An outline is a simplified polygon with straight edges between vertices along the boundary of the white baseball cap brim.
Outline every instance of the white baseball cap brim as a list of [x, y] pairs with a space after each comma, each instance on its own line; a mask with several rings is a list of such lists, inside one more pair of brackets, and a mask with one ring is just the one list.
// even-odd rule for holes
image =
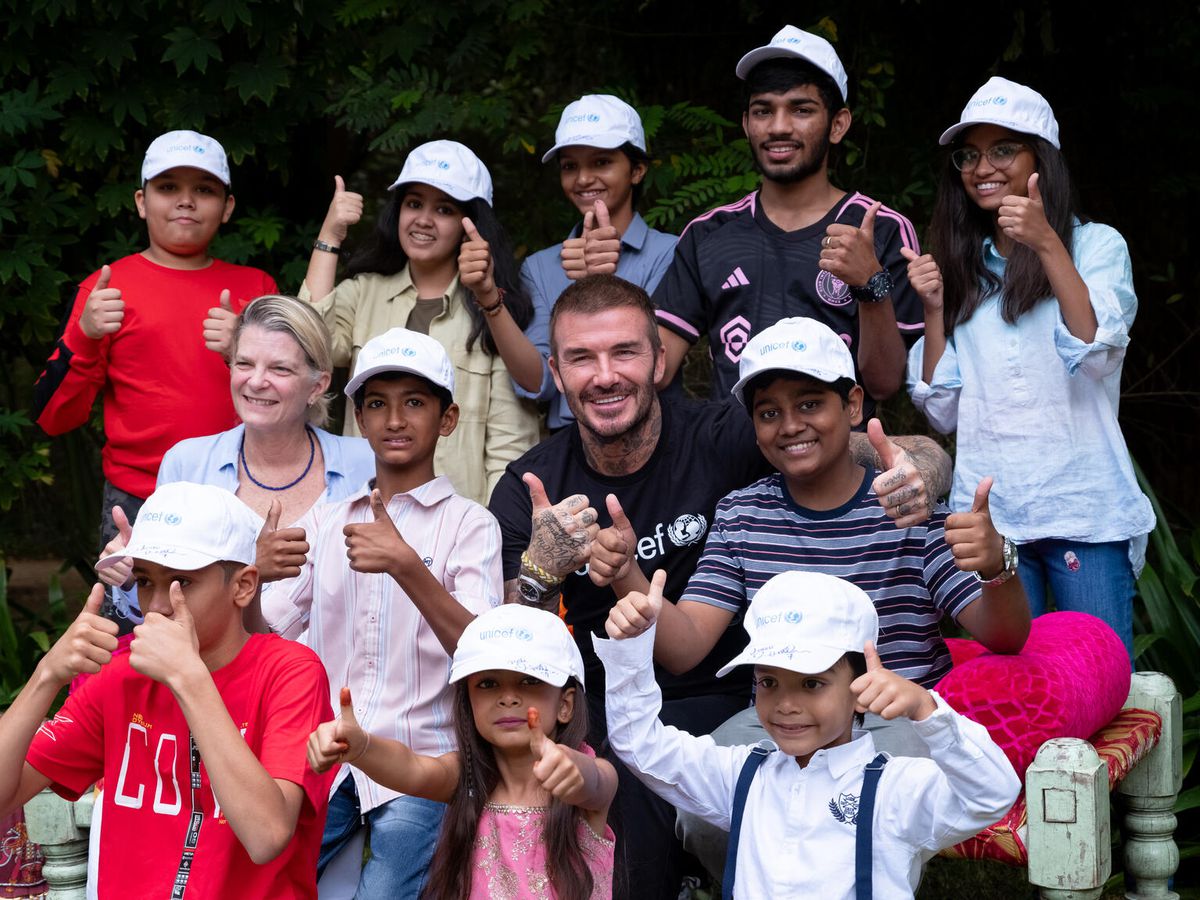
[[776, 646], [753, 644], [716, 672], [717, 677], [722, 677], [741, 665], [759, 665], [776, 667], [803, 674], [817, 674], [830, 669], [847, 651], [842, 648], [809, 646], [803, 649], [798, 649], [782, 644]]

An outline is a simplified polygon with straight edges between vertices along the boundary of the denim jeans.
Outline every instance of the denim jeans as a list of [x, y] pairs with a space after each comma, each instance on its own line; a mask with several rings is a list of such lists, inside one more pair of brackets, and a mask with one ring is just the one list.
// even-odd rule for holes
[[331, 798], [318, 863], [318, 878], [332, 858], [360, 827], [367, 827], [370, 856], [361, 873], [357, 894], [361, 898], [386, 898], [390, 900], [416, 900], [425, 883], [445, 810], [445, 804], [411, 796], [399, 797], [366, 813], [364, 823], [353, 777], [347, 775]]
[[1052, 597], [1056, 611], [1070, 611], [1090, 614], [1107, 623], [1123, 641], [1132, 661], [1133, 646], [1132, 623], [1132, 604], [1135, 588], [1135, 581], [1129, 557], [1129, 541], [1090, 543], [1059, 539], [1043, 539], [1019, 545], [1019, 574], [1030, 604], [1031, 614], [1035, 617], [1047, 612], [1047, 598]]

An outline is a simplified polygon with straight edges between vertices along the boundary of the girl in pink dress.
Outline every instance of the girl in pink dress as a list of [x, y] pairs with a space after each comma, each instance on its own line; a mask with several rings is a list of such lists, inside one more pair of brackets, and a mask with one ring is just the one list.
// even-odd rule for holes
[[618, 784], [614, 768], [583, 742], [588, 729], [582, 657], [562, 621], [551, 613], [519, 605], [503, 605], [482, 614], [465, 627], [454, 656], [449, 681], [456, 684], [455, 729], [459, 749], [437, 757], [417, 756], [404, 743], [366, 734], [357, 723], [348, 688], [341, 689], [341, 717], [320, 726], [309, 738], [309, 764], [319, 773], [340, 762], [354, 765], [383, 786], [449, 804], [423, 896], [440, 900], [530, 898], [565, 900], [608, 900], [612, 894], [614, 837], [606, 818]]

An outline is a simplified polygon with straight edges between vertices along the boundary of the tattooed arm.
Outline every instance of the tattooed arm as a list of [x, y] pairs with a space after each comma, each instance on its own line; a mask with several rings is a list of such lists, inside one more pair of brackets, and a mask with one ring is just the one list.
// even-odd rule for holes
[[542, 588], [540, 601], [535, 605], [557, 611], [558, 587], [562, 580], [589, 561], [592, 542], [599, 530], [596, 512], [585, 495], [575, 493], [556, 504], [550, 503], [540, 479], [531, 472], [522, 477], [529, 490], [532, 507], [531, 538], [522, 559], [518, 578], [505, 581], [505, 602], [531, 602], [520, 590], [522, 580]]
[[949, 492], [953, 465], [948, 454], [932, 439], [922, 436], [886, 436], [878, 419], [872, 419], [868, 425], [868, 434], [852, 433], [850, 449], [856, 462], [874, 467], [880, 473], [872, 485], [882, 506], [898, 527], [911, 527], [927, 519], [939, 498]]

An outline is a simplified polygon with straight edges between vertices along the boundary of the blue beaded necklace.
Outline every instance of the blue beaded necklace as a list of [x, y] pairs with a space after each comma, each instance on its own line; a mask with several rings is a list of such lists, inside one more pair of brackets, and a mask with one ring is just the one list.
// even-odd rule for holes
[[249, 469], [244, 451], [245, 436], [244, 431], [239, 448], [239, 457], [241, 465], [247, 476], [254, 485], [265, 490], [278, 492], [292, 488], [303, 480], [309, 472], [315, 458], [315, 436], [310, 426], [305, 426], [310, 446], [310, 455], [306, 466], [299, 476], [291, 482], [279, 487], [271, 486], [263, 483], [256, 479]]

